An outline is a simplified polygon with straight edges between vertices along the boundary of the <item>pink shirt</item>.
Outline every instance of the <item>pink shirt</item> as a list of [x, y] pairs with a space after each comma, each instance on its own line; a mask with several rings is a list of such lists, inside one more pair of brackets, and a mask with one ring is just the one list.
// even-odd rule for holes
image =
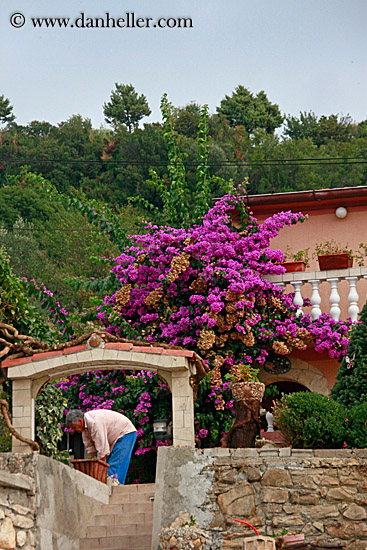
[[84, 413], [84, 417], [85, 427], [82, 433], [83, 441], [89, 456], [98, 452], [98, 458], [102, 458], [110, 454], [117, 440], [123, 436], [136, 430], [131, 421], [125, 416], [117, 412], [109, 410], [98, 409]]

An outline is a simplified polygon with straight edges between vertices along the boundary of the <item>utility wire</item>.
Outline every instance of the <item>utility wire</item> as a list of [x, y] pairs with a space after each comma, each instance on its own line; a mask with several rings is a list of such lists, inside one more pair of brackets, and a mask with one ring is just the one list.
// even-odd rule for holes
[[[367, 158], [361, 157], [330, 157], [326, 158], [284, 159], [250, 160], [240, 159], [236, 161], [226, 161], [209, 163], [206, 165], [210, 167], [233, 166], [237, 167], [242, 166], [270, 166], [274, 165], [281, 166], [339, 165], [362, 164], [367, 164]], [[127, 166], [131, 165], [144, 166], [154, 165], [157, 166], [165, 166], [175, 164], [182, 164], [189, 166], [197, 167], [201, 163], [197, 161], [184, 161], [177, 163], [166, 161], [150, 159], [146, 160], [134, 160], [124, 161], [100, 159], [30, 159], [0, 158], [0, 162], [17, 164], [28, 163], [26, 162], [38, 164], [47, 163], [71, 164], [69, 165], [81, 164], [116, 165]]]

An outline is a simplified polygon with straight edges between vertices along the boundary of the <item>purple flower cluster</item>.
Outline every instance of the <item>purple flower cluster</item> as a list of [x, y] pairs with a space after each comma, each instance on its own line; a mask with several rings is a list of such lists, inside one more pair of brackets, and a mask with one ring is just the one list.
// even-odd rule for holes
[[[121, 283], [121, 291], [111, 296], [107, 296], [97, 315], [110, 333], [125, 337], [144, 338], [151, 342], [161, 342], [188, 347], [196, 351], [213, 366], [213, 358], [219, 355], [229, 368], [233, 357], [236, 363], [266, 362], [269, 349], [278, 350], [282, 343], [281, 353], [289, 353], [294, 345], [302, 345], [307, 338], [313, 341], [317, 351], [327, 350], [331, 357], [339, 358], [345, 353], [349, 323], [334, 322], [329, 315], [324, 315], [316, 322], [308, 316], [296, 317], [296, 309], [292, 302], [293, 295], [284, 295], [280, 288], [264, 279], [264, 275], [284, 273], [284, 269], [280, 264], [283, 259], [283, 251], [270, 249], [270, 242], [284, 226], [304, 221], [305, 217], [301, 213], [283, 212], [273, 215], [260, 224], [243, 205], [243, 187], [239, 187], [231, 194], [221, 198], [203, 219], [202, 223], [185, 230], [146, 224], [146, 234], [131, 236], [132, 243], [116, 260], [112, 271]], [[235, 208], [241, 212], [242, 225], [239, 231], [232, 224], [231, 214]], [[124, 299], [118, 294], [124, 291]]]

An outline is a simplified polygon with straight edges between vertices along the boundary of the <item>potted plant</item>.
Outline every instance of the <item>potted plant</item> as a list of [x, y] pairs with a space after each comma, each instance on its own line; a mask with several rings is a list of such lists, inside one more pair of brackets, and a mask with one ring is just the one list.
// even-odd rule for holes
[[265, 389], [265, 385], [259, 381], [258, 376], [259, 370], [248, 365], [240, 363], [242, 364], [233, 365], [231, 369], [231, 373], [224, 378], [231, 379], [232, 383], [231, 390], [235, 401], [242, 401], [248, 399], [253, 399], [261, 402]]
[[287, 272], [298, 272], [305, 271], [306, 267], [309, 267], [309, 248], [293, 253], [290, 249], [288, 245], [284, 253], [284, 260], [282, 264], [286, 269]]
[[320, 270], [341, 269], [352, 267], [354, 255], [348, 244], [342, 245], [332, 240], [321, 243], [316, 243], [314, 257], [317, 256], [319, 264]]

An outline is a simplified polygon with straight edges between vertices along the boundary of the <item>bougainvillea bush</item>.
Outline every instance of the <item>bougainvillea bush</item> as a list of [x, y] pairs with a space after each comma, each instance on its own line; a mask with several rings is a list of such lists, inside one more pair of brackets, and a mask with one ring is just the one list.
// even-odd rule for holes
[[[115, 294], [106, 297], [97, 315], [109, 332], [121, 336], [186, 347], [199, 353], [206, 362], [212, 385], [217, 388], [222, 388], [224, 374], [228, 373], [234, 380], [249, 376], [253, 367], [270, 361], [274, 355], [288, 355], [293, 348], [304, 349], [311, 342], [318, 351], [328, 350], [331, 357], [340, 358], [345, 352], [348, 341], [347, 335], [350, 323], [334, 322], [328, 314], [314, 322], [309, 315], [300, 315], [293, 303], [293, 295], [283, 293], [281, 288], [266, 280], [266, 275], [283, 273], [283, 252], [270, 249], [270, 242], [283, 226], [305, 221], [306, 217], [299, 213], [283, 212], [274, 215], [259, 224], [246, 207], [243, 200], [244, 188], [240, 188], [218, 200], [199, 224], [183, 230], [147, 224], [147, 234], [131, 236], [132, 244], [118, 257], [112, 271], [122, 285]], [[233, 226], [231, 213], [235, 208], [241, 213], [241, 226], [238, 230]], [[223, 408], [226, 404], [217, 393], [217, 409]]]

